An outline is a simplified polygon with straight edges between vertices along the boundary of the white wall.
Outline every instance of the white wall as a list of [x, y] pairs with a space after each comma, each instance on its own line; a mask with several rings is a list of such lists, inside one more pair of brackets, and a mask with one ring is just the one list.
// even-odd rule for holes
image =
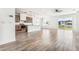
[[[46, 16], [48, 15], [44, 16], [43, 21], [43, 28], [56, 29], [57, 29], [57, 22], [56, 17], [50, 15]], [[45, 23], [48, 22], [48, 24]]]
[[76, 31], [79, 32], [79, 13], [74, 14], [76, 15], [76, 21], [75, 22], [76, 26], [74, 27], [76, 27]]
[[[0, 11], [0, 45], [3, 44], [10, 42], [15, 41], [15, 9], [11, 8], [1, 8]], [[10, 17], [11, 14], [13, 17]]]
[[57, 22], [56, 17], [52, 16], [50, 16], [50, 22], [49, 20], [50, 24], [50, 28], [55, 29], [57, 29]]

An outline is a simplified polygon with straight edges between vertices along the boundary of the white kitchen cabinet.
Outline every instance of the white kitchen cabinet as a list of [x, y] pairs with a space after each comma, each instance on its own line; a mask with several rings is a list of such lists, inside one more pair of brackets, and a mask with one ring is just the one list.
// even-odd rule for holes
[[26, 19], [26, 14], [20, 14], [20, 20], [25, 21]]
[[0, 11], [0, 29], [1, 27], [0, 32], [0, 45], [3, 44], [10, 42], [15, 41], [15, 9], [13, 8], [1, 8]]
[[28, 28], [28, 32], [41, 31], [41, 22], [42, 24], [41, 20], [41, 16], [33, 16], [33, 25], [29, 25]]
[[41, 21], [42, 23], [41, 16], [34, 16], [33, 19], [33, 25], [37, 25], [41, 26]]
[[41, 27], [39, 26], [30, 26], [32, 25], [28, 26], [28, 32], [30, 32], [41, 31]]

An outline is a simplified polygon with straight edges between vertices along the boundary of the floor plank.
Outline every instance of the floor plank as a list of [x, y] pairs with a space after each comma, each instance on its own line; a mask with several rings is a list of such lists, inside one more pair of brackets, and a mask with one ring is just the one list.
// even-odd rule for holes
[[[74, 51], [71, 47], [71, 49], [68, 49], [66, 48], [71, 46], [64, 47], [67, 45], [65, 44], [60, 40], [60, 42], [58, 38], [57, 40], [57, 30], [55, 29], [44, 29], [42, 31], [27, 33], [23, 32], [25, 33], [21, 32], [17, 33], [16, 36], [16, 41], [15, 42], [11, 42], [6, 44], [0, 45], [0, 51]], [[75, 39], [76, 40], [72, 43], [74, 44], [75, 42], [75, 51], [77, 51], [79, 50], [79, 39], [78, 41], [79, 37], [79, 33], [77, 32], [73, 32], [73, 37], [75, 37], [71, 40]]]

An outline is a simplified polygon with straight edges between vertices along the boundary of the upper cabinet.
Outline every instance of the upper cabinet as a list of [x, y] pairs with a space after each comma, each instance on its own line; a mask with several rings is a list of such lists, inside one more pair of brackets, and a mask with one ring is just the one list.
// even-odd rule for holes
[[21, 21], [25, 21], [26, 19], [26, 14], [22, 13], [21, 15], [20, 13], [20, 19]]
[[41, 16], [37, 15], [30, 15], [23, 13], [21, 14], [20, 15], [20, 22], [28, 24], [35, 25], [36, 26], [41, 25], [41, 20], [42, 22]]
[[21, 21], [25, 23], [32, 23], [33, 19], [33, 16], [30, 16], [26, 14], [20, 14], [20, 21]]

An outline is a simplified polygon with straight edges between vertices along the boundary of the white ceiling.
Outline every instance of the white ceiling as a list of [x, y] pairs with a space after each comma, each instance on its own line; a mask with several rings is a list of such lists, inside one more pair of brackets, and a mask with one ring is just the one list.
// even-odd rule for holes
[[[79, 11], [79, 8], [16, 8], [16, 14], [20, 13], [24, 13], [34, 15], [53, 15], [51, 16], [59, 15], [68, 14], [75, 13]], [[55, 12], [55, 9], [61, 10], [61, 12], [57, 13], [59, 12]]]

